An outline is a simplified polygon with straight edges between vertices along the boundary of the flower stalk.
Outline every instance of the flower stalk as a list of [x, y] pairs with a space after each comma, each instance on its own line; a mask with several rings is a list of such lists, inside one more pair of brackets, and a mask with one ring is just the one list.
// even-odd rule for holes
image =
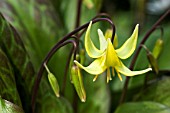
[[[42, 76], [43, 73], [45, 68], [44, 69], [44, 64], [47, 64], [48, 62], [57, 50], [61, 47], [69, 43], [72, 43], [74, 47], [74, 51], [75, 49], [74, 53], [76, 52], [77, 46], [76, 42], [73, 40], [67, 40], [75, 34], [83, 29], [85, 29], [89, 24], [89, 22], [77, 28], [63, 37], [59, 42], [55, 45], [54, 46], [49, 52], [43, 61], [40, 68], [38, 72], [37, 79], [36, 77], [35, 83], [33, 89], [31, 104], [32, 104], [32, 110], [34, 113], [35, 107], [35, 103], [36, 97], [38, 90], [39, 86]], [[113, 39], [114, 39], [115, 29], [115, 27], [111, 20], [107, 18], [97, 18], [93, 20], [92, 21], [93, 24], [100, 21], [104, 21], [108, 22], [111, 26], [113, 31], [112, 38]]]
[[[147, 40], [152, 33], [153, 31], [154, 33], [154, 31], [165, 18], [166, 17], [170, 14], [170, 9], [162, 15], [158, 20], [151, 28], [152, 29], [149, 29], [147, 33], [146, 33], [144, 37], [140, 43], [138, 47], [136, 52], [135, 53], [133, 57], [130, 65], [130, 69], [133, 70], [134, 68], [135, 63], [140, 52], [142, 47], [140, 45], [143, 45]], [[121, 97], [120, 98], [119, 104], [122, 104], [124, 102], [126, 95], [126, 93], [127, 91], [130, 78], [131, 77], [126, 77], [126, 79], [124, 85], [124, 86]]]

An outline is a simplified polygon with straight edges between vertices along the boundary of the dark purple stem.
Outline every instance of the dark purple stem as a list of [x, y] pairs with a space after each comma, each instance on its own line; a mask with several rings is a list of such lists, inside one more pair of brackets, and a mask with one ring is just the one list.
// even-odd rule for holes
[[76, 23], [75, 28], [79, 27], [80, 23], [81, 12], [82, 0], [78, 0], [77, 3], [77, 10]]
[[44, 64], [47, 64], [56, 51], [60, 48], [70, 43], [72, 43], [74, 48], [74, 52], [75, 51], [77, 46], [75, 41], [73, 40], [66, 40], [66, 41], [62, 43], [58, 43], [55, 47], [54, 49], [53, 47], [46, 57], [42, 63], [39, 71], [38, 74], [37, 78], [35, 82], [33, 90], [32, 101], [31, 100], [32, 104], [32, 109], [33, 113], [34, 113], [35, 107], [35, 101], [38, 89], [38, 87], [40, 83], [40, 81], [42, 77], [43, 73], [45, 69]]
[[[32, 101], [31, 99], [32, 108], [33, 112], [35, 108], [35, 103], [36, 97], [38, 90], [39, 86], [42, 76], [44, 69], [44, 64], [47, 64], [50, 59], [53, 55], [58, 49], [59, 48], [63, 46], [63, 44], [64, 46], [66, 42], [69, 43], [65, 40], [67, 40], [73, 35], [81, 30], [85, 28], [89, 25], [89, 22], [77, 28], [73, 31], [66, 35], [52, 48], [47, 55], [43, 61], [40, 68], [38, 72], [37, 79], [36, 77], [35, 83], [33, 88]], [[110, 23], [112, 27], [113, 32], [112, 37], [113, 38], [114, 38], [115, 32], [115, 27], [111, 20], [107, 18], [99, 18], [92, 20], [92, 22], [93, 24], [100, 21], [106, 21]]]
[[[132, 60], [129, 68], [132, 70], [134, 69], [134, 66], [140, 52], [142, 47], [140, 45], [144, 44], [148, 38], [151, 34], [157, 27], [164, 19], [170, 12], [170, 8], [166, 13], [159, 18], [159, 19], [152, 27], [146, 34], [140, 43], [134, 56]], [[128, 86], [130, 78], [130, 77], [127, 76], [125, 82], [124, 86], [120, 100], [120, 104], [122, 104], [123, 103], [125, 99]]]
[[[72, 47], [70, 52], [68, 56], [68, 60], [67, 60], [65, 69], [63, 79], [61, 91], [61, 93], [64, 97], [65, 93], [65, 90], [67, 78], [68, 70], [70, 65], [69, 64], [71, 60], [73, 53], [75, 58], [76, 56], [76, 50], [74, 53], [74, 47]], [[78, 45], [79, 39], [75, 36], [74, 35], [70, 38], [74, 38], [76, 40], [77, 46], [78, 48]]]

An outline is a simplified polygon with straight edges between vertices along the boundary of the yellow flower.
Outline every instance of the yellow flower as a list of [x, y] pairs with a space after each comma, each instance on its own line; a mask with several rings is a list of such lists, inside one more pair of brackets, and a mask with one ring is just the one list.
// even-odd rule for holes
[[107, 81], [108, 83], [110, 79], [111, 81], [110, 68], [112, 68], [112, 72], [114, 76], [114, 69], [117, 73], [117, 74], [121, 81], [122, 81], [122, 78], [120, 74], [122, 74], [128, 76], [132, 76], [142, 74], [152, 70], [151, 68], [148, 68], [144, 70], [138, 71], [132, 71], [125, 66], [120, 59], [126, 59], [132, 55], [135, 50], [137, 42], [138, 34], [138, 27], [139, 25], [137, 24], [133, 33], [129, 39], [118, 49], [115, 50], [110, 38], [106, 39], [100, 29], [98, 29], [99, 40], [100, 44], [100, 49], [97, 49], [94, 45], [90, 37], [90, 31], [92, 23], [91, 21], [90, 23], [87, 30], [87, 31], [85, 35], [85, 48], [88, 55], [92, 58], [96, 58], [89, 66], [85, 67], [75, 60], [75, 64], [89, 73], [93, 75], [96, 75], [94, 79], [94, 82], [100, 73], [101, 75], [106, 69], [107, 71]]

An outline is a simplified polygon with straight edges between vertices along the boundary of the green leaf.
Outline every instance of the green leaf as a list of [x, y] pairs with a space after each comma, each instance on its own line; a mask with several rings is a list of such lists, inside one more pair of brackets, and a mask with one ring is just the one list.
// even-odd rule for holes
[[0, 109], [1, 113], [24, 113], [24, 112], [21, 107], [17, 106], [17, 105], [12, 103], [8, 101], [3, 99], [0, 97]]
[[170, 112], [170, 108], [162, 104], [154, 102], [145, 101], [143, 102], [131, 102], [123, 104], [118, 107], [114, 113], [168, 113]]
[[4, 52], [0, 49], [0, 96], [5, 99], [8, 100], [9, 100], [15, 104], [21, 107], [22, 106], [21, 103], [19, 95], [17, 89], [15, 79], [15, 75], [14, 75], [12, 67], [7, 57]]
[[[35, 73], [34, 70], [32, 63], [31, 64], [30, 59], [25, 49], [24, 45], [17, 32], [12, 25], [10, 25], [1, 15], [0, 17], [0, 25], [2, 25], [4, 26], [1, 31], [0, 37], [0, 46], [5, 53], [11, 64], [14, 72], [17, 88], [20, 96], [24, 110], [29, 111], [31, 106], [31, 94], [34, 78]], [[5, 81], [6, 83], [6, 80]]]
[[[73, 110], [71, 105], [66, 99], [62, 97], [58, 98], [54, 95], [48, 92], [44, 95], [44, 97], [42, 101], [43, 104], [39, 103], [41, 104], [41, 108], [43, 109], [37, 109], [39, 110], [35, 112], [38, 113], [73, 113]], [[54, 101], [51, 101], [52, 100]]]
[[170, 107], [170, 91], [168, 86], [170, 86], [170, 77], [167, 77], [163, 78], [163, 79], [159, 81], [154, 83], [146, 88], [146, 89], [142, 91], [137, 95], [136, 96], [135, 100], [140, 101], [153, 101], [158, 102], [165, 105]]

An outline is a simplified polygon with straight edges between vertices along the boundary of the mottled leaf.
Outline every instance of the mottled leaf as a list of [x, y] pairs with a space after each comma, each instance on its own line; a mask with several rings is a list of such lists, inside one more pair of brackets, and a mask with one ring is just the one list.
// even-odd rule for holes
[[34, 70], [29, 58], [22, 41], [19, 36], [15, 29], [8, 23], [7, 23], [5, 19], [1, 16], [0, 21], [3, 26], [4, 26], [2, 30], [1, 29], [0, 40], [0, 46], [3, 50], [7, 56], [13, 68], [16, 80], [16, 83], [17, 87], [20, 97], [25, 99], [21, 99], [22, 103], [23, 106], [26, 111], [30, 111], [30, 106], [31, 106], [30, 102], [31, 98], [31, 92], [33, 84], [34, 76], [35, 75]]
[[17, 89], [15, 79], [15, 75], [14, 75], [12, 67], [7, 57], [4, 52], [0, 49], [0, 96], [5, 99], [10, 101], [19, 106], [22, 107], [19, 95]]

